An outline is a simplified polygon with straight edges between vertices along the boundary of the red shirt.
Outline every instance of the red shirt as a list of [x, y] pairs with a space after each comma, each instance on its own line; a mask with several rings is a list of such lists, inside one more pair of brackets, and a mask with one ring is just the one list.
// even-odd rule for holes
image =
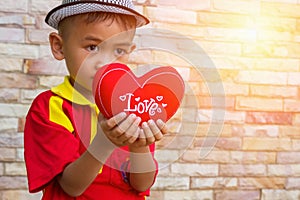
[[[126, 148], [115, 150], [108, 159], [93, 182], [81, 196], [75, 198], [67, 195], [62, 189], [56, 179], [57, 176], [63, 172], [65, 167], [80, 157], [92, 140], [96, 133], [98, 109], [95, 104], [91, 103], [73, 88], [66, 77], [64, 83], [41, 94], [34, 100], [27, 116], [24, 133], [25, 160], [26, 164], [29, 188], [29, 192], [37, 192], [43, 190], [43, 200], [59, 200], [76, 199], [81, 200], [86, 199], [117, 200], [121, 199], [128, 200], [145, 200], [145, 195], [149, 195], [149, 190], [143, 193], [138, 193], [127, 183], [121, 168], [128, 163], [129, 154]], [[154, 153], [154, 145], [150, 145], [150, 149]]]

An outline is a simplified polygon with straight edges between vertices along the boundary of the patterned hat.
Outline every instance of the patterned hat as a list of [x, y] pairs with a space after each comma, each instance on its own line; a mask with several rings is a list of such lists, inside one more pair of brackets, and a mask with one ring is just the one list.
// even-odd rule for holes
[[61, 5], [51, 10], [46, 17], [45, 22], [52, 27], [58, 30], [58, 25], [61, 20], [67, 17], [74, 15], [92, 12], [107, 12], [124, 14], [131, 15], [135, 17], [137, 21], [137, 27], [140, 27], [149, 23], [149, 20], [144, 16], [134, 10], [134, 6], [131, 0], [63, 0]]

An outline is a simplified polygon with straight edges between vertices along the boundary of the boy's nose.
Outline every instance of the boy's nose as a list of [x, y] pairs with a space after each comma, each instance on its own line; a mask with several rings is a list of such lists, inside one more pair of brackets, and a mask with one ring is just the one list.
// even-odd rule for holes
[[112, 63], [116, 61], [116, 58], [112, 55], [111, 54], [99, 53], [98, 57], [99, 55], [98, 61], [96, 67], [98, 69], [105, 65]]

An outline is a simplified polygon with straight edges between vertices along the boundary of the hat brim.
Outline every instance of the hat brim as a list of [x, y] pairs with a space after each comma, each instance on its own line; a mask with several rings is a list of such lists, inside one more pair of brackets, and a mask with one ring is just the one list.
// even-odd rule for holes
[[45, 21], [47, 24], [55, 29], [58, 29], [59, 22], [65, 18], [70, 16], [87, 13], [92, 12], [107, 12], [116, 13], [135, 16], [136, 20], [136, 27], [140, 27], [149, 23], [149, 19], [132, 9], [122, 6], [114, 4], [102, 2], [88, 1], [78, 1], [80, 2], [75, 2], [61, 5], [51, 10], [47, 15], [45, 19]]

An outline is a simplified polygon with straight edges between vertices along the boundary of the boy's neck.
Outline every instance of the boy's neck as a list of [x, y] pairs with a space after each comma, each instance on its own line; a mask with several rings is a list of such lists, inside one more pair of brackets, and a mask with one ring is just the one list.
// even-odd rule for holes
[[74, 88], [75, 89], [88, 100], [92, 103], [96, 103], [94, 101], [94, 97], [91, 91], [85, 88], [78, 83], [76, 83], [76, 82], [71, 76], [70, 79], [69, 78], [71, 84]]

